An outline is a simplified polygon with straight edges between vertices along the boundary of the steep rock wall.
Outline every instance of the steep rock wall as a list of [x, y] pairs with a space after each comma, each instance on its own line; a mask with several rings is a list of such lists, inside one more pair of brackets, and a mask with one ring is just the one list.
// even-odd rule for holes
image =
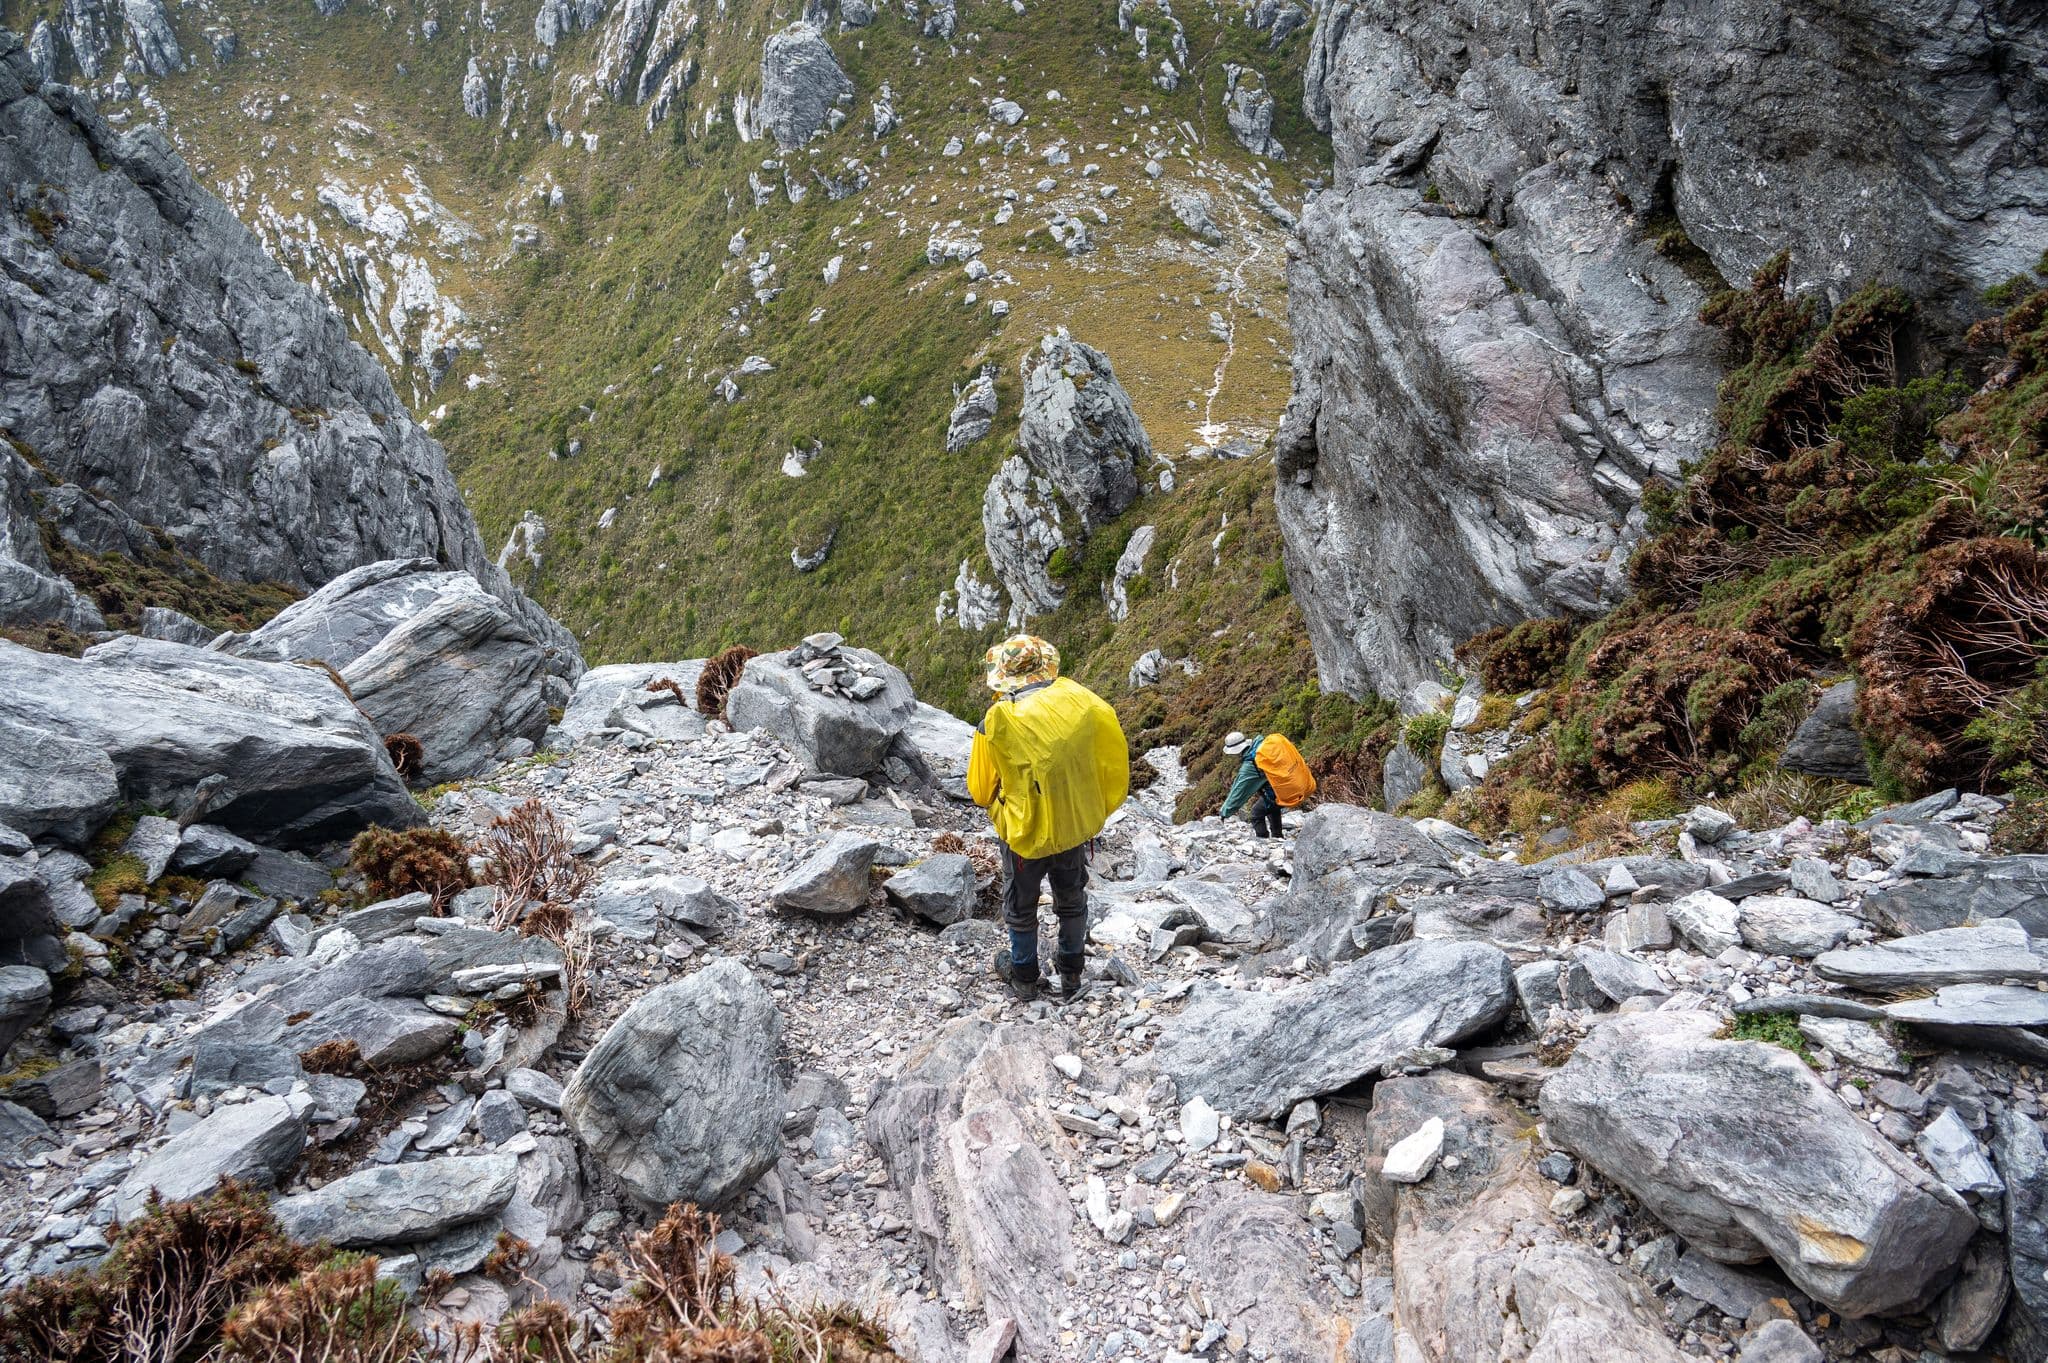
[[1715, 272], [1739, 283], [1780, 250], [1790, 251], [1792, 284], [1835, 302], [1868, 281], [1904, 283], [1923, 301], [1937, 335], [1958, 332], [1980, 290], [2034, 264], [2048, 244], [2048, 11], [2026, 1], [1849, 0], [1817, 9], [1783, 0], [1539, 0], [1526, 6], [1393, 0], [1373, 7], [1334, 2], [1320, 13], [1304, 90], [1306, 111], [1336, 144], [1335, 185], [1308, 206], [1289, 266], [1296, 392], [1280, 435], [1279, 508], [1293, 586], [1307, 616], [1325, 686], [1405, 694], [1472, 633], [1526, 617], [1602, 609], [1620, 592], [1646, 477], [1674, 477], [1712, 441], [1717, 341], [1696, 319]]
[[[49, 485], [81, 487], [140, 523], [161, 527], [178, 547], [224, 577], [315, 586], [359, 564], [397, 557], [427, 557], [470, 572], [555, 653], [557, 670], [573, 676], [581, 667], [573, 636], [515, 588], [487, 553], [437, 443], [411, 419], [384, 371], [348, 337], [342, 319], [271, 259], [221, 202], [201, 188], [154, 128], [118, 134], [71, 87], [39, 84], [17, 36], [0, 32], [0, 349], [0, 426], [22, 457], [0, 466], [14, 522]], [[46, 620], [78, 616], [75, 598], [55, 587], [7, 593]], [[38, 549], [14, 533], [6, 578], [31, 579], [48, 571]]]

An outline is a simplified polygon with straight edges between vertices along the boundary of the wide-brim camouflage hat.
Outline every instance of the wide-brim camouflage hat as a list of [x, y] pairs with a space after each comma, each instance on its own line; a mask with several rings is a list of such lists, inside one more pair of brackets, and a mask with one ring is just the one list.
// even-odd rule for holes
[[989, 688], [998, 693], [1008, 693], [1030, 685], [1054, 680], [1059, 676], [1060, 657], [1057, 649], [1044, 639], [1029, 635], [1017, 635], [990, 647], [985, 656], [986, 681]]

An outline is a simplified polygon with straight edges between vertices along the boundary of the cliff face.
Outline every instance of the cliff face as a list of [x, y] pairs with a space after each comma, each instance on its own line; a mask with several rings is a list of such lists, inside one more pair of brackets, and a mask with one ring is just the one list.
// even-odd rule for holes
[[342, 320], [266, 255], [255, 238], [194, 178], [153, 128], [118, 134], [70, 87], [39, 84], [18, 38], [0, 32], [0, 183], [6, 194], [0, 245], [0, 424], [14, 450], [0, 465], [0, 505], [10, 532], [0, 539], [0, 601], [14, 622], [93, 623], [74, 593], [52, 577], [31, 523], [84, 508], [121, 528], [89, 545], [103, 551], [150, 525], [223, 578], [314, 586], [368, 561], [421, 555], [472, 573], [554, 651], [562, 672], [580, 670], [574, 638], [516, 589], [486, 553], [438, 444], [409, 417], [383, 370], [347, 336]]
[[1305, 110], [1335, 141], [1335, 185], [1307, 208], [1289, 270], [1296, 392], [1280, 437], [1279, 505], [1295, 592], [1308, 617], [1325, 686], [1403, 694], [1472, 633], [1525, 617], [1600, 609], [1620, 591], [1645, 477], [1673, 477], [1712, 440], [1718, 347], [1696, 315], [1716, 274], [1739, 283], [1779, 251], [1790, 252], [1792, 284], [1835, 302], [1869, 281], [1907, 285], [1938, 332], [1959, 331], [1980, 290], [2033, 265], [2048, 242], [2048, 13], [2021, 0], [1974, 4], [1871, 0], [1814, 9], [1777, 1], [1544, 0], [1520, 7], [1399, 0], [1373, 9], [1338, 3], [1321, 13], [1305, 80]]

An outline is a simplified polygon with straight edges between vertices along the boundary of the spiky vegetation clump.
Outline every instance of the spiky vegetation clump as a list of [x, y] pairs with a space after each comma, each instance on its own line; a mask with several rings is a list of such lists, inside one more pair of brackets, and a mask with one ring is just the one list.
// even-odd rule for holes
[[193, 1202], [164, 1204], [153, 1197], [142, 1215], [116, 1231], [108, 1257], [94, 1268], [32, 1279], [0, 1299], [0, 1357], [58, 1363], [130, 1363], [137, 1359], [176, 1360], [206, 1356], [231, 1312], [255, 1295], [295, 1279], [313, 1264], [312, 1253], [284, 1238], [263, 1196], [226, 1181], [213, 1196]]
[[755, 650], [743, 645], [734, 645], [723, 650], [706, 662], [697, 682], [695, 708], [706, 717], [724, 717], [726, 700], [731, 689], [738, 681], [747, 661], [757, 655]]
[[423, 891], [432, 897], [434, 913], [440, 913], [453, 896], [475, 884], [469, 868], [470, 847], [454, 834], [430, 826], [398, 831], [375, 825], [359, 834], [350, 846], [350, 867], [364, 876], [371, 893], [381, 900]]

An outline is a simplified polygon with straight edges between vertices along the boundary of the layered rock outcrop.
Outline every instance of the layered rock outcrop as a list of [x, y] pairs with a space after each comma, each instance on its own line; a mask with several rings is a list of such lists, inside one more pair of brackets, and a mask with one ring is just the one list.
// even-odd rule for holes
[[1779, 251], [1789, 251], [1791, 285], [1836, 301], [1866, 282], [1907, 280], [1939, 330], [1956, 331], [1980, 290], [2034, 264], [2048, 217], [2048, 168], [2029, 129], [2048, 107], [2048, 15], [2018, 2], [1974, 4], [1966, 22], [1948, 6], [1904, 1], [1807, 16], [1779, 0], [1738, 4], [1541, 3], [1509, 13], [1401, 1], [1374, 11], [1340, 2], [1320, 13], [1304, 84], [1307, 115], [1336, 142], [1335, 187], [1308, 206], [1289, 270], [1296, 392], [1279, 437], [1279, 510], [1294, 590], [1303, 605], [1326, 686], [1403, 694], [1467, 636], [1521, 618], [1601, 609], [1620, 591], [1645, 479], [1674, 477], [1713, 440], [1717, 339], [1696, 319], [1714, 272], [1740, 283]]
[[201, 188], [155, 128], [117, 133], [75, 89], [44, 84], [17, 36], [0, 32], [0, 180], [9, 190], [0, 246], [10, 266], [0, 284], [0, 421], [17, 455], [0, 469], [0, 601], [9, 623], [95, 623], [42, 556], [28, 522], [31, 491], [48, 507], [89, 500], [124, 534], [158, 526], [171, 544], [224, 578], [312, 587], [373, 560], [423, 556], [471, 574], [551, 652], [550, 667], [571, 677], [581, 668], [573, 638], [514, 587], [484, 548], [438, 444], [411, 419], [381, 367], [348, 337], [344, 321], [285, 271], [221, 202]]

